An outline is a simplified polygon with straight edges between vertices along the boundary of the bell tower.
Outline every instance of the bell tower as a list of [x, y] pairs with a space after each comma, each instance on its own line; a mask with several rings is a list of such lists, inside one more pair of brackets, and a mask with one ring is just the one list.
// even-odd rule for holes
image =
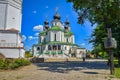
[[22, 7], [22, 0], [0, 0], [0, 30], [5, 30], [14, 29], [20, 32], [21, 32], [21, 23], [22, 11], [21, 13]]

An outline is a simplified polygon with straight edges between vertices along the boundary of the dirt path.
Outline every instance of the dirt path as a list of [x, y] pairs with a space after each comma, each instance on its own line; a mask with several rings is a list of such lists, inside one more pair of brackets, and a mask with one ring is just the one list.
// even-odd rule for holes
[[17, 70], [7, 71], [0, 71], [0, 80], [120, 80], [120, 79], [112, 78], [110, 77], [109, 73], [109, 69], [105, 62], [103, 61], [89, 61], [85, 62], [77, 61], [74, 61], [70, 62], [47, 62], [43, 63], [33, 64], [29, 66], [26, 66], [22, 68]]

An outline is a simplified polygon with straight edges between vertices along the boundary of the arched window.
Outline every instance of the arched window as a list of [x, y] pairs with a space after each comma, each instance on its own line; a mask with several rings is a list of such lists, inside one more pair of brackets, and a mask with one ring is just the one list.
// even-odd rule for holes
[[67, 50], [67, 47], [65, 47], [65, 50]]
[[48, 46], [48, 50], [51, 50], [51, 46], [49, 44]]
[[58, 50], [61, 50], [61, 45], [58, 45]]
[[40, 47], [37, 47], [37, 50], [40, 50]]
[[67, 37], [67, 41], [68, 43], [68, 39]]
[[56, 33], [54, 36], [54, 41], [56, 41]]
[[57, 46], [55, 45], [53, 45], [53, 50], [57, 50]]
[[46, 38], [44, 38], [44, 42], [46, 42]]

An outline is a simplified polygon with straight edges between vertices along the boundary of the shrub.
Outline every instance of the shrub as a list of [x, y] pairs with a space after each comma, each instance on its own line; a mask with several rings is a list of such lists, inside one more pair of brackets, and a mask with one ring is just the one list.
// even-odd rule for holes
[[31, 53], [29, 52], [31, 51], [26, 51], [25, 53], [25, 57], [28, 58], [32, 57]]
[[61, 51], [59, 51], [58, 54], [63, 54], [63, 52]]
[[45, 54], [49, 54], [51, 52], [45, 52]]
[[11, 66], [12, 61], [8, 59], [2, 60], [1, 58], [0, 60], [0, 69], [9, 69]]
[[16, 59], [13, 64], [11, 68], [13, 68], [11, 69], [17, 68], [21, 66], [25, 66], [30, 64], [30, 61], [26, 60], [22, 58], [20, 59]]
[[53, 52], [52, 50], [51, 54], [55, 55], [56, 53], [57, 52]]
[[30, 61], [23, 59], [13, 59], [15, 60], [6, 59], [4, 60], [0, 59], [0, 69], [13, 69], [17, 68], [21, 66], [29, 65], [30, 63]]

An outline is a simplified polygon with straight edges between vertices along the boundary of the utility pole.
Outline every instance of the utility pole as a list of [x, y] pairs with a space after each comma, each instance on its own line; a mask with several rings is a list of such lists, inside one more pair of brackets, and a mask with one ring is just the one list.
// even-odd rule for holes
[[111, 28], [107, 28], [108, 36], [105, 41], [105, 48], [107, 48], [109, 52], [109, 59], [110, 73], [112, 75], [114, 75], [114, 62], [113, 49], [117, 47], [117, 44], [115, 39], [111, 37], [113, 36], [112, 35]]
[[[113, 75], [114, 73], [114, 62], [113, 49], [111, 48], [107, 49], [109, 50], [109, 54], [110, 62], [110, 74]], [[113, 37], [112, 36], [111, 28], [107, 28], [108, 34], [108, 38], [109, 40]], [[111, 45], [113, 43], [110, 41], [109, 45]]]

